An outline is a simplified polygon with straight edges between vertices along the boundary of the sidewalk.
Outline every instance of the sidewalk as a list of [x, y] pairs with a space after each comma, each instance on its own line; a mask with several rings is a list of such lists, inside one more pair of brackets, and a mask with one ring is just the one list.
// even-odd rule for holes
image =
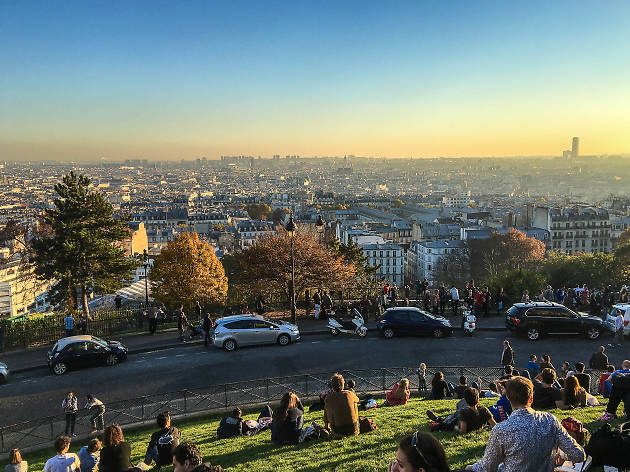
[[[199, 346], [203, 344], [203, 338], [181, 344], [176, 328], [171, 328], [152, 335], [148, 333], [141, 333], [112, 336], [112, 339], [119, 340], [129, 348], [129, 354], [134, 354], [177, 347]], [[0, 361], [6, 363], [9, 367], [11, 374], [47, 368], [47, 352], [53, 346], [43, 346], [30, 349], [0, 353]], [[301, 336], [328, 334], [330, 330], [326, 328], [327, 320], [322, 319], [318, 320], [312, 319], [299, 319], [297, 323], [299, 327]], [[505, 331], [505, 316], [493, 316], [488, 318], [477, 318], [478, 330], [485, 331]], [[456, 331], [461, 330], [460, 318], [448, 317]], [[376, 320], [370, 320], [366, 323], [369, 331], [376, 331]]]

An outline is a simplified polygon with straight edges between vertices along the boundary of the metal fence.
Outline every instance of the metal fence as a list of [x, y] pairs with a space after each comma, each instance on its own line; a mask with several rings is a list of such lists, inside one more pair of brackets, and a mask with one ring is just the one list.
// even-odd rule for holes
[[[184, 416], [196, 413], [209, 412], [237, 406], [241, 407], [278, 401], [286, 391], [292, 391], [301, 397], [313, 397], [326, 390], [333, 371], [319, 373], [262, 379], [211, 386], [202, 389], [184, 390], [108, 403], [105, 415], [105, 424], [117, 423], [122, 426], [154, 421], [159, 412], [169, 410], [173, 416]], [[14, 448], [31, 449], [49, 447], [56, 436], [64, 432], [65, 426], [65, 416], [61, 414], [32, 420], [0, 428], [0, 453], [5, 454]], [[359, 393], [382, 392], [390, 389], [400, 378], [409, 378], [411, 390], [418, 389], [417, 367], [394, 367], [374, 369], [339, 371], [347, 381], [351, 379], [356, 382], [355, 391]], [[465, 375], [471, 382], [480, 377], [485, 385], [503, 375], [503, 369], [499, 367], [434, 366], [427, 369], [427, 382], [436, 371], [442, 371], [447, 381], [457, 384], [460, 376]], [[76, 431], [77, 435], [87, 435], [92, 429], [87, 412], [77, 418]], [[596, 391], [600, 372], [594, 370], [591, 374], [591, 391]]]

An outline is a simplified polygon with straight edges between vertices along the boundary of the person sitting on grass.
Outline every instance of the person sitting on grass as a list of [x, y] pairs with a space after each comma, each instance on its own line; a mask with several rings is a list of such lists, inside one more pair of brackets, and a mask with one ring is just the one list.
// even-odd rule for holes
[[574, 374], [578, 381], [580, 385], [586, 392], [586, 393], [590, 393], [590, 388], [591, 376], [584, 372], [585, 368], [585, 364], [581, 362], [577, 362], [575, 366], [576, 373]]
[[71, 440], [69, 436], [65, 435], [60, 435], [55, 440], [54, 445], [57, 455], [47, 460], [43, 468], [43, 472], [70, 472], [80, 470], [80, 461], [77, 454], [68, 452]]
[[564, 382], [564, 387], [561, 391], [562, 394], [560, 402], [556, 402], [557, 407], [564, 410], [587, 406], [587, 392], [579, 384], [578, 379], [574, 376], [568, 376]]
[[[553, 472], [558, 455], [558, 448], [566, 454], [568, 460], [576, 463], [585, 461], [586, 457], [584, 450], [568, 433], [562, 426], [558, 419], [549, 413], [536, 411], [531, 408], [534, 392], [534, 388], [532, 382], [522, 377], [516, 377], [506, 382], [506, 392], [514, 411], [507, 420], [498, 424], [491, 430], [487, 445], [482, 459], [474, 464], [467, 466], [466, 470], [477, 472], [532, 472]], [[504, 468], [499, 468], [502, 463]]]
[[610, 389], [606, 390], [606, 381], [612, 374], [615, 370], [615, 365], [608, 365], [605, 372], [602, 373], [599, 380], [599, 386], [598, 393], [602, 395], [605, 399], [609, 397]]
[[173, 452], [179, 443], [180, 437], [180, 433], [176, 427], [171, 426], [171, 421], [170, 412], [166, 411], [157, 415], [157, 424], [160, 429], [152, 434], [147, 449], [144, 462], [149, 465], [155, 460], [157, 467], [171, 465]]
[[430, 426], [432, 431], [448, 431], [457, 430], [463, 433], [479, 429], [487, 424], [492, 427], [496, 424], [489, 410], [485, 407], [479, 407], [479, 392], [475, 388], [469, 387], [464, 391], [464, 401], [466, 406], [443, 418], [439, 417], [431, 410], [427, 410], [426, 414], [433, 422]]
[[288, 392], [283, 395], [279, 407], [273, 411], [273, 419], [271, 425], [271, 439], [276, 445], [293, 444], [297, 444], [303, 427], [303, 419], [304, 409], [300, 400], [294, 392]]
[[106, 427], [103, 436], [104, 447], [101, 450], [100, 455], [99, 472], [125, 472], [132, 468], [131, 459], [131, 445], [124, 440], [124, 436], [121, 427], [116, 424]]
[[451, 389], [449, 385], [444, 378], [444, 374], [440, 371], [435, 373], [432, 381], [431, 398], [435, 400], [443, 399], [447, 397], [451, 397], [452, 393]]
[[27, 472], [28, 468], [28, 462], [22, 460], [20, 450], [16, 448], [11, 450], [9, 454], [9, 463], [5, 467], [5, 472]]
[[358, 411], [359, 398], [352, 392], [344, 390], [344, 380], [341, 374], [335, 373], [331, 379], [331, 385], [333, 392], [325, 396], [324, 416], [323, 419], [325, 428], [340, 436], [350, 436], [359, 434]]
[[556, 372], [549, 368], [544, 368], [533, 383], [534, 387], [533, 401], [532, 408], [537, 409], [541, 409], [560, 408], [562, 401], [562, 393], [560, 389], [553, 387], [556, 380]]
[[444, 449], [440, 443], [433, 435], [423, 432], [417, 431], [411, 435], [403, 436], [396, 452], [396, 459], [390, 462], [386, 472], [450, 472], [450, 470]]
[[409, 382], [407, 378], [402, 378], [399, 382], [395, 383], [393, 387], [390, 391], [386, 393], [386, 399], [388, 404], [394, 406], [405, 405], [410, 397]]
[[528, 362], [525, 366], [525, 368], [529, 373], [531, 378], [535, 378], [539, 373], [541, 369], [541, 368], [537, 361], [537, 356], [533, 354], [532, 353]]
[[217, 439], [225, 439], [242, 435], [243, 422], [241, 409], [237, 407], [238, 408], [234, 408], [230, 416], [224, 417], [221, 421], [219, 426], [217, 430]]
[[355, 393], [355, 389], [356, 383], [354, 380], [348, 380], [345, 386], [345, 389], [351, 392]]
[[458, 399], [460, 399], [464, 398], [464, 393], [465, 391], [468, 387], [467, 383], [467, 379], [466, 377], [462, 375], [459, 379], [459, 385], [454, 388], [454, 397]]
[[511, 365], [507, 365], [505, 366], [504, 367], [504, 375], [503, 375], [498, 379], [501, 380], [508, 380], [514, 377], [514, 370], [512, 366]]
[[495, 385], [497, 390], [501, 395], [495, 404], [488, 409], [492, 415], [495, 422], [498, 423], [506, 420], [512, 412], [512, 407], [506, 395], [505, 381], [496, 381], [494, 385]]
[[78, 454], [81, 464], [80, 468], [81, 472], [96, 472], [98, 469], [99, 461], [99, 457], [98, 453], [102, 446], [101, 442], [98, 438], [94, 438], [89, 441], [88, 446], [83, 446], [80, 450]]
[[173, 468], [173, 472], [223, 472], [222, 466], [214, 466], [209, 463], [203, 463], [203, 459], [199, 449], [194, 443], [188, 442], [183, 442], [175, 448], [172, 458]]

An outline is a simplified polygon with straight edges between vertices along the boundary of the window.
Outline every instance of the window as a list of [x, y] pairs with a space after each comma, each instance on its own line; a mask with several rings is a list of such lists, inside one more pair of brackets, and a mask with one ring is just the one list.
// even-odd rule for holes
[[398, 321], [409, 321], [410, 317], [408, 311], [395, 311], [397, 312], [393, 312], [392, 316], [393, 320]]
[[252, 323], [252, 328], [255, 329], [268, 329], [272, 326], [270, 324], [264, 321], [260, 320], [254, 320], [250, 323]]
[[249, 329], [251, 328], [253, 324], [251, 320], [239, 320], [241, 321], [236, 321], [225, 324], [226, 329]]
[[429, 264], [427, 267], [430, 272], [432, 270], [432, 266]]

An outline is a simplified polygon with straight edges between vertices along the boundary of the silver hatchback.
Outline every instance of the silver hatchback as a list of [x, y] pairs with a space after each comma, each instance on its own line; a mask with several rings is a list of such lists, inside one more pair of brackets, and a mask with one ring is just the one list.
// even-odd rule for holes
[[213, 333], [213, 344], [217, 347], [221, 347], [227, 351], [232, 351], [240, 346], [270, 344], [279, 344], [285, 346], [300, 339], [299, 330], [297, 326], [283, 321], [278, 322], [270, 321], [256, 315], [246, 314], [220, 318], [215, 321], [217, 325]]

